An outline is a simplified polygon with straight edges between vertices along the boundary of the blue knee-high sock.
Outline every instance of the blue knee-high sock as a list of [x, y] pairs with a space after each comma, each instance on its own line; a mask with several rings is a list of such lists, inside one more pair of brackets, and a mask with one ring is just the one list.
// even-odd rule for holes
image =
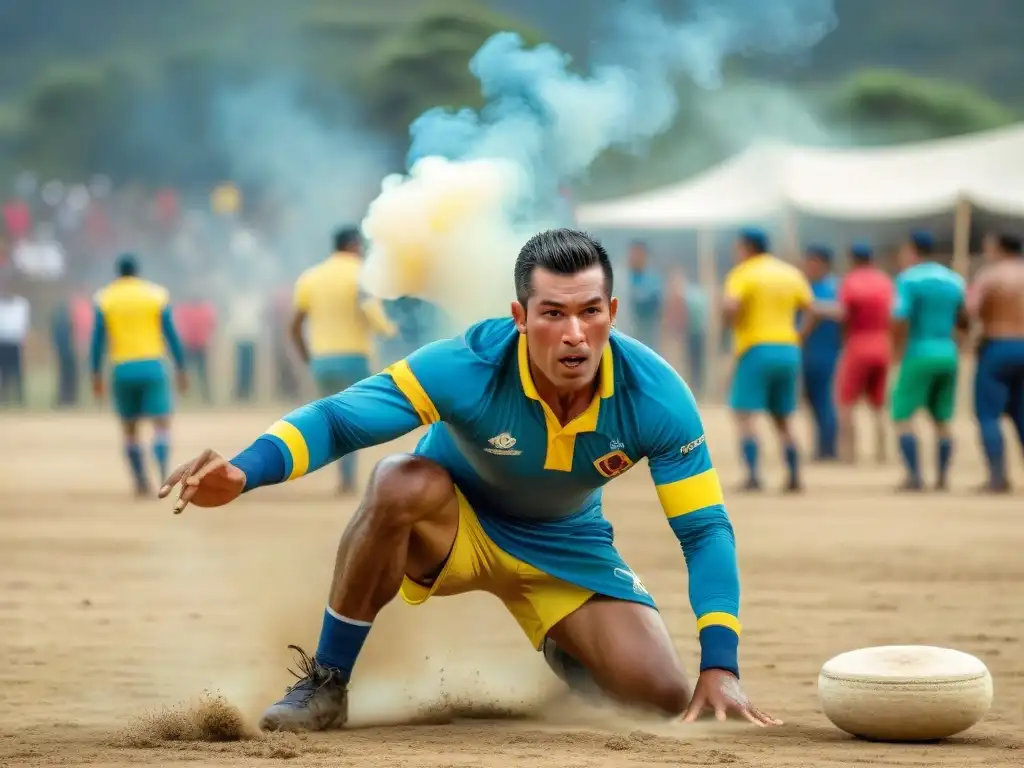
[[1006, 476], [1006, 469], [1003, 437], [998, 419], [985, 419], [979, 422], [981, 438], [989, 469], [991, 481], [1002, 482]]
[[153, 455], [159, 467], [160, 475], [161, 479], [166, 478], [168, 474], [168, 467], [170, 450], [169, 441], [169, 434], [165, 431], [161, 430], [156, 432], [153, 443], [152, 448]]
[[748, 471], [749, 480], [756, 481], [758, 477], [757, 469], [758, 457], [758, 444], [755, 438], [751, 437], [747, 437], [742, 439], [741, 448], [743, 457], [747, 465]]
[[372, 623], [345, 618], [328, 607], [325, 611], [319, 642], [315, 656], [318, 662], [324, 666], [343, 672], [345, 677], [349, 677], [370, 630]]
[[799, 474], [799, 458], [796, 446], [792, 443], [787, 443], [784, 448], [784, 455], [789, 474], [790, 481], [794, 483], [798, 480]]
[[125, 446], [125, 453], [132, 471], [134, 480], [137, 488], [141, 489], [146, 487], [147, 481], [144, 464], [143, 449], [138, 443], [132, 442], [128, 442]]
[[899, 445], [902, 456], [910, 478], [914, 480], [920, 480], [918, 454], [918, 445], [916, 436], [912, 433], [904, 433], [899, 435]]
[[937, 445], [938, 476], [941, 483], [946, 481], [950, 462], [952, 457], [954, 444], [952, 438], [939, 438]]
[[821, 452], [823, 457], [828, 458], [835, 458], [837, 454], [838, 424], [837, 415], [834, 410], [830, 405], [825, 417], [822, 422], [821, 431]]

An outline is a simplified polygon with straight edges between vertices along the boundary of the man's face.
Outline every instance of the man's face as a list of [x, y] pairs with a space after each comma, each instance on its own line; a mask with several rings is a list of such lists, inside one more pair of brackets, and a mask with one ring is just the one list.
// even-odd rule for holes
[[572, 275], [562, 275], [538, 268], [532, 274], [533, 292], [525, 308], [518, 302], [512, 303], [512, 312], [520, 332], [527, 335], [531, 362], [536, 371], [560, 391], [574, 391], [588, 386], [596, 376], [617, 310], [617, 299], [607, 297], [604, 273], [599, 265]]
[[808, 279], [812, 281], [817, 281], [823, 279], [828, 271], [826, 263], [819, 257], [813, 254], [808, 254], [804, 256], [803, 265], [803, 269]]

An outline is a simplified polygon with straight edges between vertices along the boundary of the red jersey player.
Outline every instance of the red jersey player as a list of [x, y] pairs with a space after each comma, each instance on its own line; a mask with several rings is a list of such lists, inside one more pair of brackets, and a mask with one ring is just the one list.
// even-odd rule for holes
[[844, 343], [836, 380], [836, 395], [839, 412], [839, 449], [841, 460], [853, 462], [856, 445], [852, 411], [860, 397], [866, 397], [874, 413], [876, 430], [876, 458], [882, 463], [885, 459], [885, 417], [884, 410], [888, 372], [892, 358], [890, 327], [894, 293], [893, 281], [886, 273], [874, 265], [872, 248], [865, 245], [854, 245], [849, 252], [853, 266], [841, 282], [838, 298], [842, 310]]

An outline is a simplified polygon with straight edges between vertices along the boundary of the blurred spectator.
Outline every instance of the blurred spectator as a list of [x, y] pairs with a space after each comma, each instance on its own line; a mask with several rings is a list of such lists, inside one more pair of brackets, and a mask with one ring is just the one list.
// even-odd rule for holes
[[56, 301], [50, 316], [51, 337], [57, 362], [57, 393], [56, 404], [57, 408], [74, 406], [77, 402], [78, 386], [78, 363], [76, 351], [72, 297]]
[[235, 364], [235, 383], [234, 392], [236, 400], [243, 402], [250, 401], [254, 395], [255, 385], [257, 343], [261, 335], [264, 317], [263, 310], [263, 300], [256, 288], [250, 285], [246, 288], [239, 285], [239, 290], [229, 299], [226, 332], [234, 348]]
[[25, 297], [15, 294], [11, 288], [9, 272], [0, 275], [0, 403], [13, 402], [24, 406], [23, 355], [23, 348], [29, 330], [30, 316], [30, 303]]
[[60, 243], [56, 238], [52, 226], [41, 224], [33, 238], [20, 240], [15, 245], [12, 256], [13, 265], [26, 277], [39, 280], [56, 280], [63, 276], [65, 268], [65, 253]]
[[271, 339], [275, 384], [275, 393], [278, 398], [294, 401], [299, 395], [299, 381], [295, 371], [295, 366], [291, 353], [291, 345], [289, 339], [289, 329], [292, 310], [292, 291], [289, 286], [283, 285], [274, 291], [269, 312], [269, 320], [271, 327]]
[[687, 367], [687, 382], [697, 396], [703, 396], [705, 380], [705, 358], [707, 343], [709, 304], [705, 291], [696, 283], [687, 279], [684, 273], [680, 273], [675, 286], [677, 297], [682, 305], [683, 342], [685, 346], [685, 355]]
[[216, 308], [212, 302], [202, 298], [198, 290], [193, 290], [188, 300], [179, 303], [175, 308], [175, 325], [184, 348], [187, 367], [194, 371], [199, 383], [201, 396], [207, 404], [212, 402], [208, 371], [209, 350], [215, 333], [217, 318]]
[[27, 202], [19, 197], [5, 203], [2, 208], [2, 217], [6, 231], [12, 240], [17, 241], [28, 237], [32, 230], [33, 222], [31, 210]]
[[662, 319], [663, 301], [663, 289], [661, 276], [649, 263], [647, 245], [641, 241], [634, 241], [630, 247], [628, 256], [629, 278], [629, 305], [632, 315], [634, 337], [649, 347], [657, 351], [659, 346], [659, 333]]

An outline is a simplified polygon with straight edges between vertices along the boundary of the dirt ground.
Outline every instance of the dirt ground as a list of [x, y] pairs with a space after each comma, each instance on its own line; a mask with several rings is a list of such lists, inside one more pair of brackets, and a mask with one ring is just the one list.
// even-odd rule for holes
[[[250, 722], [290, 683], [288, 642], [314, 649], [336, 543], [354, 504], [332, 497], [333, 470], [254, 494], [232, 508], [171, 515], [169, 503], [130, 500], [114, 421], [107, 415], [0, 415], [0, 766], [103, 765], [279, 765], [282, 759], [301, 766], [555, 766], [562, 768], [647, 765], [832, 766], [856, 764], [937, 766], [1024, 765], [1024, 668], [1021, 664], [1024, 496], [987, 500], [970, 494], [982, 473], [972, 424], [961, 422], [954, 489], [949, 495], [895, 496], [898, 464], [808, 468], [803, 497], [727, 495], [738, 538], [744, 588], [741, 663], [748, 692], [759, 706], [787, 721], [777, 730], [708, 722], [686, 726], [591, 710], [560, 697], [559, 685], [493, 597], [437, 598], [419, 609], [393, 604], [375, 625], [352, 688], [353, 730], [326, 735], [253, 738]], [[873, 745], [848, 738], [830, 725], [817, 707], [816, 678], [822, 661], [844, 650], [889, 642], [947, 645], [976, 654], [989, 665], [995, 680], [996, 702], [983, 723], [947, 743], [923, 746]], [[605, 503], [622, 551], [656, 597], [691, 669], [698, 660], [682, 556], [659, 510], [647, 471], [642, 465], [608, 487]], [[177, 457], [210, 445], [229, 452], [241, 447], [278, 415], [269, 411], [191, 413], [178, 418], [175, 435]], [[723, 411], [706, 413], [708, 440], [727, 485], [739, 479], [730, 425]], [[408, 439], [366, 453], [360, 469], [364, 478], [373, 458], [412, 444]], [[767, 448], [767, 477], [779, 482], [775, 452]]]

